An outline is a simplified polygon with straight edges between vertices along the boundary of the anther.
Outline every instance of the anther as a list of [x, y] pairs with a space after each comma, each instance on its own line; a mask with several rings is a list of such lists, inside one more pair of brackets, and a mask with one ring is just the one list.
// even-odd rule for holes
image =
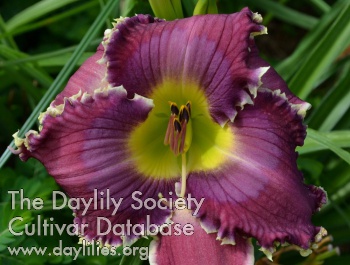
[[176, 115], [176, 116], [179, 115], [179, 110], [176, 104], [177, 103], [169, 102], [170, 104], [171, 114]]
[[189, 115], [191, 118], [191, 104], [192, 106], [191, 101], [188, 101], [186, 104], [187, 109], [188, 109]]
[[181, 106], [180, 110], [179, 119], [181, 123], [184, 121], [186, 121], [188, 123], [190, 116], [189, 110], [188, 110], [187, 106]]
[[181, 132], [182, 127], [181, 126], [180, 122], [176, 117], [174, 120], [174, 128], [176, 132]]

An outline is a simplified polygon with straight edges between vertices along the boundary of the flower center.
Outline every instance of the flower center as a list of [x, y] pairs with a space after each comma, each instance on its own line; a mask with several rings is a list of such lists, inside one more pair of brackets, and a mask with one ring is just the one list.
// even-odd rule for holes
[[148, 115], [147, 119], [141, 124], [139, 124], [131, 134], [128, 140], [130, 155], [127, 163], [132, 162], [132, 166], [136, 168], [138, 172], [146, 177], [157, 179], [176, 179], [181, 176], [184, 180], [186, 175], [196, 171], [219, 170], [221, 165], [226, 161], [228, 150], [234, 145], [234, 138], [228, 126], [222, 127], [212, 119], [210, 115], [208, 102], [203, 90], [195, 83], [188, 80], [182, 82], [166, 79], [155, 87], [151, 95], [147, 95], [154, 101], [154, 107]]
[[191, 103], [189, 100], [186, 104], [181, 106], [179, 110], [176, 103], [170, 101], [170, 112], [171, 112], [166, 132], [164, 140], [164, 145], [169, 145], [170, 149], [176, 156], [179, 154], [183, 154], [187, 152], [191, 144], [192, 140], [192, 129], [190, 121], [191, 113]]

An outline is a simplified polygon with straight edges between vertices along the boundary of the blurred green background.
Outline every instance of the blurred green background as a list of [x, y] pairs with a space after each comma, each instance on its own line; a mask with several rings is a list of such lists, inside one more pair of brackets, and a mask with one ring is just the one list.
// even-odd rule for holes
[[[149, 264], [137, 257], [81, 256], [76, 260], [68, 256], [29, 255], [10, 256], [6, 246], [45, 246], [52, 249], [60, 239], [65, 246], [76, 246], [79, 238], [66, 235], [44, 236], [13, 236], [8, 229], [8, 223], [15, 216], [22, 216], [25, 221], [16, 223], [16, 231], [23, 231], [23, 224], [35, 221], [40, 214], [43, 218], [54, 217], [53, 223], [70, 224], [73, 218], [71, 210], [67, 208], [60, 211], [53, 211], [50, 205], [51, 191], [60, 189], [40, 163], [31, 159], [23, 164], [18, 157], [10, 156], [6, 148], [12, 141], [12, 134], [22, 128], [21, 133], [37, 127], [35, 123], [38, 115], [64, 86], [69, 76], [88, 57], [93, 53], [101, 39], [105, 28], [110, 28], [112, 19], [121, 16], [130, 16], [136, 13], [154, 14], [148, 0], [91, 0], [87, 1], [59, 0], [36, 1], [32, 0], [2, 0], [0, 4], [0, 140], [0, 195], [0, 264], [120, 264]], [[350, 0], [307, 0], [303, 1], [273, 0], [217, 0], [218, 13], [231, 13], [239, 11], [245, 6], [263, 15], [269, 34], [256, 38], [262, 57], [271, 63], [287, 82], [293, 92], [313, 105], [306, 118], [306, 122], [309, 126], [307, 139], [304, 147], [298, 149], [299, 153], [298, 165], [304, 174], [306, 182], [321, 186], [328, 192], [329, 202], [314, 218], [314, 223], [325, 227], [333, 238], [333, 242], [327, 242], [324, 249], [308, 259], [302, 258], [298, 252], [291, 250], [281, 254], [280, 264], [350, 264], [350, 153], [350, 10]], [[11, 210], [9, 190], [18, 190], [22, 188], [29, 198], [42, 197], [45, 201], [45, 207], [40, 210]], [[197, 0], [182, 0], [182, 14], [189, 17], [193, 14]], [[259, 251], [255, 253], [259, 264], [277, 264], [268, 262]], [[213, 11], [211, 6], [195, 11], [204, 13]], [[155, 10], [169, 15], [169, 10]], [[149, 243], [141, 240], [140, 245]]]

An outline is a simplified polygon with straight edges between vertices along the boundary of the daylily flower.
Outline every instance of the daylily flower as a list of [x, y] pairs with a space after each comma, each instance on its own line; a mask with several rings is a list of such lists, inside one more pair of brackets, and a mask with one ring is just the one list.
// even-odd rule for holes
[[[302, 252], [307, 252], [325, 233], [324, 228], [312, 226], [311, 217], [326, 201], [325, 192], [320, 188], [304, 184], [302, 174], [297, 168], [295, 147], [302, 145], [306, 134], [306, 127], [302, 122], [309, 105], [291, 93], [286, 84], [270, 65], [260, 58], [253, 37], [267, 32], [260, 16], [245, 8], [241, 12], [228, 15], [203, 15], [168, 22], [146, 15], [118, 19], [113, 29], [106, 31], [103, 41], [94, 55], [86, 61], [71, 78], [67, 86], [39, 118], [41, 126], [39, 132], [29, 131], [24, 140], [15, 135], [18, 155], [25, 161], [31, 157], [39, 159], [70, 197], [91, 198], [95, 189], [106, 194], [108, 189], [114, 199], [125, 198], [115, 216], [112, 209], [89, 209], [84, 216], [82, 210], [76, 210], [74, 222], [78, 224], [88, 224], [88, 228], [80, 231], [85, 238], [112, 245], [129, 244], [138, 239], [142, 233], [147, 234], [142, 227], [132, 233], [121, 236], [114, 233], [99, 235], [96, 226], [98, 217], [105, 217], [113, 224], [125, 224], [128, 220], [133, 225], [149, 223], [161, 226], [170, 219], [179, 224], [191, 223], [196, 230], [192, 236], [159, 235], [152, 245], [150, 261], [155, 264], [183, 264], [186, 259], [192, 264], [216, 263], [218, 256], [226, 260], [226, 264], [252, 264], [253, 256], [250, 238], [254, 237], [265, 253], [271, 255], [277, 243], [298, 245]], [[190, 195], [198, 201], [205, 199], [196, 216], [191, 216], [192, 211], [184, 210], [132, 208], [134, 191], [140, 191], [142, 200], [164, 198], [164, 205], [178, 197], [187, 199]], [[191, 202], [187, 207], [193, 209]]]

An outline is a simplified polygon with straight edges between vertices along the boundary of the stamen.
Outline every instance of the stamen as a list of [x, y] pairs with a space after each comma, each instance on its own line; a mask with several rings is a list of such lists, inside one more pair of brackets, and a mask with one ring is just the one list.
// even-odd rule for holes
[[174, 128], [172, 137], [170, 147], [173, 152], [176, 156], [179, 154], [179, 149], [178, 147], [179, 143], [179, 138], [181, 134], [181, 129], [182, 131], [181, 125], [178, 119], [176, 117], [174, 120], [173, 128]]
[[186, 138], [187, 124], [186, 120], [184, 123], [183, 121], [183, 125], [180, 137], [179, 137], [181, 140], [179, 150], [180, 153], [184, 153], [185, 142]]
[[192, 141], [192, 127], [190, 123], [189, 125], [191, 114], [191, 102], [189, 101], [184, 105], [180, 106], [180, 111], [176, 104], [176, 103], [169, 101], [171, 114], [169, 119], [167, 128], [164, 140], [164, 145], [170, 145], [170, 149], [176, 156], [180, 153], [182, 154], [188, 151]]
[[169, 119], [169, 120], [165, 136], [164, 141], [164, 145], [168, 145], [169, 144], [171, 140], [170, 140], [172, 136], [170, 135], [173, 134], [173, 127], [175, 116], [176, 115], [171, 115]]
[[177, 140], [174, 138], [177, 138], [178, 133], [176, 133], [174, 128], [174, 124], [173, 122], [172, 129], [170, 135], [170, 149], [175, 153], [174, 151], [176, 146], [177, 146]]

